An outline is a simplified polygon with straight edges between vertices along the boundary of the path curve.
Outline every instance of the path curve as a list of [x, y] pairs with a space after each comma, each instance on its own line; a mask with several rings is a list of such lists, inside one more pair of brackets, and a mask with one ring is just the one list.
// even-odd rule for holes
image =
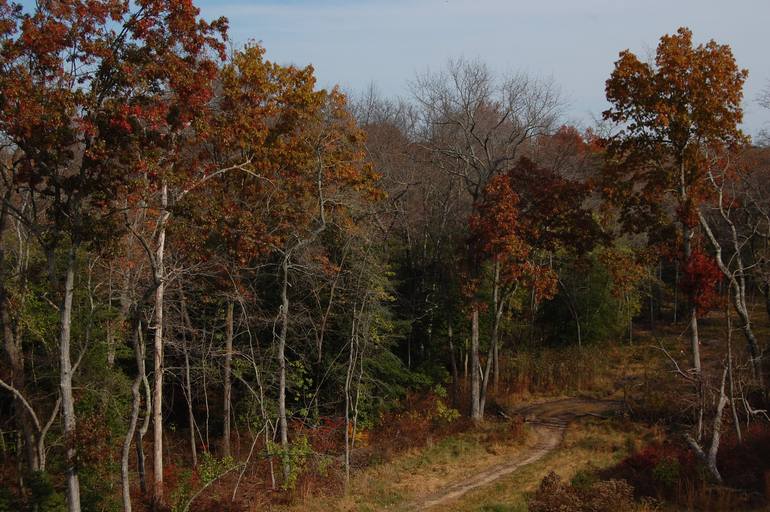
[[468, 492], [488, 485], [501, 478], [523, 467], [539, 460], [558, 447], [561, 442], [566, 426], [575, 419], [586, 416], [602, 417], [608, 412], [619, 408], [621, 402], [583, 398], [567, 398], [546, 401], [517, 408], [512, 413], [524, 416], [526, 423], [530, 424], [537, 440], [534, 445], [524, 450], [513, 459], [504, 463], [495, 465], [481, 472], [445, 486], [434, 493], [413, 503], [410, 510], [428, 510], [459, 498]]

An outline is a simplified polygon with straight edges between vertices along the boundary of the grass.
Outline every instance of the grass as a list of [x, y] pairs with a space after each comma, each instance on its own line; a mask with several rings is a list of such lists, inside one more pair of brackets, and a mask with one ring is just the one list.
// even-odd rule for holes
[[[502, 384], [501, 392], [491, 400], [505, 408], [562, 396], [587, 396], [595, 398], [628, 399], [629, 406], [650, 408], [650, 421], [655, 422], [656, 412], [668, 414], [672, 399], [686, 391], [678, 380], [670, 375], [671, 364], [657, 347], [659, 341], [686, 367], [689, 362], [689, 346], [685, 326], [660, 324], [653, 332], [637, 329], [634, 344], [606, 344], [532, 356], [524, 355], [525, 359], [509, 362], [508, 369], [520, 380]], [[385, 463], [371, 466], [353, 474], [348, 494], [344, 496], [316, 496], [280, 509], [286, 511], [404, 511], [415, 501], [431, 494], [448, 483], [455, 482], [514, 457], [534, 441], [526, 436], [514, 442], [498, 434], [503, 424], [490, 422], [480, 430], [456, 434], [421, 448], [404, 452]], [[528, 499], [548, 472], [553, 470], [565, 480], [580, 486], [581, 479], [592, 471], [613, 466], [634, 451], [663, 438], [663, 427], [650, 427], [615, 417], [609, 420], [585, 419], [573, 423], [567, 428], [562, 445], [542, 459], [497, 480], [485, 487], [471, 491], [451, 503], [440, 504], [435, 510], [447, 511], [499, 512], [526, 511]], [[713, 314], [701, 321], [704, 361], [711, 361], [721, 354], [724, 332], [719, 315]], [[767, 322], [759, 322], [757, 332], [770, 333]], [[734, 341], [738, 353], [742, 340], [739, 333]], [[654, 398], [658, 395], [661, 403], [656, 405]]]
[[[448, 484], [478, 473], [492, 466], [508, 461], [534, 442], [532, 435], [513, 441], [500, 434], [506, 423], [489, 422], [479, 429], [456, 434], [421, 448], [407, 451], [384, 463], [373, 465], [353, 474], [348, 492], [345, 496], [313, 496], [274, 510], [290, 511], [326, 512], [330, 510], [352, 512], [388, 510], [397, 511], [408, 510], [411, 503], [434, 492]], [[640, 437], [652, 435], [643, 427], [619, 420], [584, 420], [570, 424], [559, 448], [542, 459], [498, 480], [483, 488], [468, 492], [456, 502], [438, 506], [435, 510], [462, 511], [527, 511], [527, 495], [535, 490], [544, 476], [552, 469], [568, 480], [586, 467], [589, 460], [594, 469], [608, 467], [625, 457], [629, 450], [640, 447]], [[605, 344], [587, 347], [566, 357], [563, 351], [556, 350], [545, 358], [560, 357], [568, 363], [560, 374], [549, 370], [548, 383], [556, 389], [504, 389], [493, 400], [505, 408], [553, 398], [579, 395], [601, 398], [623, 399], [624, 379], [638, 379], [641, 374], [659, 365], [661, 355], [640, 340], [635, 346]], [[554, 392], [583, 367], [594, 365], [589, 378], [573, 382], [566, 393]], [[560, 382], [563, 374], [565, 382]]]
[[[448, 483], [457, 481], [514, 457], [533, 441], [529, 435], [516, 442], [504, 441], [489, 443], [488, 438], [495, 438], [495, 429], [505, 428], [503, 423], [489, 423], [479, 430], [452, 436], [423, 449], [407, 452], [386, 463], [368, 468], [354, 475], [348, 495], [340, 497], [317, 497], [299, 502], [283, 510], [291, 511], [326, 512], [330, 510], [353, 512], [371, 512], [383, 510], [406, 511], [414, 500], [429, 495]], [[567, 429], [561, 447], [538, 461], [501, 478], [488, 486], [468, 492], [456, 501], [439, 505], [434, 510], [457, 512], [523, 512], [527, 510], [527, 499], [547, 473], [552, 470], [568, 481], [583, 471], [599, 469], [611, 466], [623, 459], [629, 452], [660, 437], [661, 432], [619, 419], [586, 419], [572, 423]]]
[[398, 456], [386, 463], [367, 468], [353, 475], [348, 495], [340, 497], [315, 497], [295, 504], [282, 510], [295, 511], [326, 512], [330, 510], [363, 512], [385, 510], [406, 510], [412, 501], [431, 494], [449, 482], [458, 481], [514, 457], [532, 441], [526, 431], [516, 439], [510, 439], [504, 431], [511, 426], [507, 423], [488, 422], [478, 429], [450, 436], [424, 448], [409, 451]]
[[527, 497], [536, 490], [543, 477], [552, 470], [568, 482], [578, 473], [587, 469], [599, 469], [611, 466], [619, 462], [636, 446], [640, 439], [655, 439], [660, 433], [619, 419], [609, 420], [586, 420], [575, 422], [568, 427], [561, 447], [542, 459], [498, 480], [490, 486], [469, 492], [454, 503], [443, 505], [440, 510], [450, 512], [505, 511], [527, 511]]

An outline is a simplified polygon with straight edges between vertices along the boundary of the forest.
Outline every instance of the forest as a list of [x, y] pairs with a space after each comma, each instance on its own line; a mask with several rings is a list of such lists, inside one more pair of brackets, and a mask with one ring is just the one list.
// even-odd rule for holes
[[[469, 510], [593, 511], [762, 509], [770, 499], [770, 430], [767, 351], [770, 334], [770, 140], [741, 131], [746, 77], [726, 42], [700, 41], [684, 26], [662, 36], [650, 57], [621, 49], [605, 84], [608, 108], [591, 128], [567, 123], [559, 84], [523, 72], [499, 73], [481, 59], [455, 58], [414, 76], [405, 97], [387, 97], [375, 85], [358, 92], [319, 88], [314, 68], [270, 62], [261, 43], [231, 44], [227, 18], [205, 20], [189, 0], [61, 0], [21, 4], [0, 0], [0, 511], [423, 510]], [[547, 429], [532, 418], [545, 414], [560, 433], [525, 485], [513, 483], [520, 503], [499, 489], [470, 504], [436, 495], [449, 480], [472, 481], [470, 466], [527, 452]], [[408, 488], [402, 479], [421, 478], [435, 462], [448, 477]], [[539, 404], [566, 400], [564, 410], [549, 417]], [[758, 102], [770, 110], [770, 89]]]

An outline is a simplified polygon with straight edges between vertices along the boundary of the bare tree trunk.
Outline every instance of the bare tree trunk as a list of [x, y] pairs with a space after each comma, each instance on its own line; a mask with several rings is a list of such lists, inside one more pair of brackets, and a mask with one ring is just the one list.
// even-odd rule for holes
[[[11, 196], [10, 188], [2, 199], [2, 207], [0, 211], [0, 329], [3, 339], [3, 346], [6, 357], [10, 385], [19, 391], [22, 397], [25, 393], [26, 383], [25, 367], [21, 344], [21, 336], [18, 330], [18, 321], [12, 314], [10, 299], [5, 284], [6, 262], [5, 258], [4, 237], [9, 222], [9, 213], [6, 205]], [[32, 473], [41, 470], [41, 460], [37, 446], [44, 441], [38, 438], [39, 433], [36, 428], [31, 414], [24, 405], [20, 397], [14, 394], [13, 399], [13, 410], [16, 424], [20, 428], [23, 438], [28, 468]], [[21, 264], [18, 270], [20, 275], [24, 274], [26, 268]]]
[[493, 355], [494, 345], [490, 344], [485, 365], [483, 371], [480, 366], [479, 370], [482, 378], [479, 402], [479, 418], [483, 419], [485, 411], [486, 400], [488, 392]]
[[721, 188], [720, 191], [720, 210], [723, 220], [730, 226], [731, 239], [734, 253], [730, 260], [737, 266], [734, 271], [724, 262], [721, 245], [713, 232], [704, 215], [699, 212], [700, 222], [715, 252], [715, 258], [718, 266], [729, 283], [733, 298], [733, 305], [741, 321], [742, 329], [747, 341], [748, 351], [751, 359], [752, 371], [762, 386], [763, 380], [761, 360], [761, 351], [752, 327], [746, 296], [745, 268], [741, 254], [741, 246], [735, 226], [727, 213], [721, 206]]
[[728, 366], [729, 384], [729, 397], [735, 430], [739, 444], [742, 443], [742, 435], [739, 418], [737, 412], [735, 401], [735, 392], [732, 355], [732, 325], [729, 304], [727, 304], [725, 309], [727, 324], [727, 338], [728, 358], [727, 362]]
[[712, 434], [708, 452], [705, 452], [698, 442], [689, 435], [685, 436], [688, 442], [694, 450], [706, 465], [712, 475], [718, 483], [722, 483], [722, 478], [717, 466], [717, 456], [721, 438], [721, 431], [723, 412], [728, 400], [725, 391], [726, 380], [728, 369], [724, 368], [722, 375], [720, 390], [720, 394], [712, 426]]
[[[697, 397], [698, 403], [697, 434], [697, 441], [701, 440], [704, 428], [703, 423], [705, 404], [705, 384], [702, 373], [700, 351], [700, 345], [698, 327], [698, 314], [694, 291], [690, 291], [688, 295], [689, 319], [689, 326], [693, 367], [696, 374]], [[683, 243], [684, 247], [685, 265], [690, 262], [693, 254], [692, 245], [692, 240], [694, 236], [694, 229], [685, 225], [684, 230], [684, 238]]]
[[498, 314], [498, 310], [502, 311], [500, 291], [500, 262], [495, 258], [494, 269], [493, 294], [493, 325], [491, 343], [493, 350], [492, 356], [493, 372], [493, 389], [497, 392], [499, 381], [499, 325], [502, 316]]
[[479, 349], [479, 314], [478, 305], [474, 304], [472, 307], [472, 325], [470, 373], [471, 371], [471, 418], [475, 421], [480, 421], [482, 418], [480, 406], [480, 372]]
[[[698, 327], [697, 307], [695, 303], [695, 298], [691, 292], [688, 301], [689, 299], [690, 317], [690, 337], [693, 363], [693, 367], [699, 375], [701, 372], [701, 366], [700, 347]], [[684, 249], [685, 263], [689, 262], [692, 256], [692, 239], [694, 236], [694, 228], [684, 227]]]
[[[495, 354], [498, 348], [499, 328], [501, 321], [504, 308], [504, 299], [500, 292], [499, 285], [496, 285], [493, 295], [493, 324], [490, 345], [484, 370], [482, 376], [482, 380], [479, 409], [481, 418], [484, 418], [486, 399], [488, 395], [491, 369], [494, 364]], [[499, 282], [499, 266], [496, 270], [495, 280]]]
[[581, 325], [579, 317], [577, 315], [575, 316], [576, 324], [577, 335], [578, 347], [582, 349], [582, 336]]
[[115, 359], [116, 355], [116, 349], [115, 336], [113, 322], [108, 321], [106, 325], [107, 361], [107, 365], [110, 369], [114, 368]]
[[138, 369], [141, 380], [144, 393], [144, 398], [145, 410], [141, 426], [137, 430], [135, 434], [135, 448], [137, 460], [137, 472], [142, 496], [147, 496], [148, 492], [143, 444], [143, 439], [149, 429], [152, 407], [152, 395], [148, 377], [146, 372], [145, 357], [146, 352], [141, 320], [136, 320], [136, 331], [137, 339], [141, 353], [141, 360], [137, 360], [139, 365]]
[[77, 468], [77, 454], [75, 442], [76, 424], [75, 406], [72, 383], [71, 340], [71, 326], [72, 304], [74, 292], [74, 278], [77, 246], [73, 242], [68, 251], [67, 265], [65, 275], [64, 294], [60, 314], [60, 388], [66, 450], [66, 467], [65, 471], [67, 488], [67, 500], [69, 512], [81, 512], [79, 479]]
[[133, 400], [128, 429], [123, 444], [121, 458], [121, 474], [124, 512], [132, 512], [132, 506], [130, 492], [130, 486], [129, 463], [131, 443], [135, 433], [141, 406], [141, 388], [143, 381], [146, 377], [144, 357], [144, 346], [138, 331], [142, 327], [139, 322], [133, 329], [133, 336], [135, 357], [137, 366], [137, 375], [131, 388]]
[[345, 400], [345, 431], [344, 435], [345, 449], [345, 484], [347, 489], [349, 485], [350, 477], [351, 433], [351, 410], [351, 387], [356, 359], [356, 350], [357, 309], [357, 305], [354, 301], [353, 308], [353, 317], [351, 323], [351, 328], [349, 346], [349, 355], [344, 388]]
[[456, 400], [459, 382], [459, 375], [454, 345], [453, 342], [453, 332], [451, 324], [448, 327], [448, 339], [450, 356], [450, 360], [453, 382], [453, 401]]
[[[0, 326], [2, 330], [4, 347], [10, 376], [10, 386], [15, 387], [22, 396], [25, 392], [25, 375], [24, 362], [19, 341], [11, 325], [12, 321], [8, 308], [8, 303], [2, 283], [0, 281]], [[20, 397], [14, 394], [13, 399], [13, 408], [15, 420], [22, 433], [27, 464], [30, 471], [35, 472], [41, 470], [41, 460], [37, 446], [41, 439], [28, 410], [24, 405]], [[0, 258], [0, 264], [2, 264], [2, 258]]]
[[499, 355], [499, 333], [494, 339], [493, 349], [494, 347], [493, 356], [493, 379], [492, 377], [493, 385], [493, 390], [498, 391], [500, 370]]
[[185, 396], [188, 408], [188, 420], [190, 431], [190, 448], [193, 466], [197, 467], [196, 425], [192, 402], [192, 392], [191, 375], [189, 357], [189, 343], [193, 336], [193, 331], [192, 324], [187, 307], [186, 298], [181, 280], [179, 284], [181, 313], [183, 323], [186, 333], [184, 337], [185, 378]]
[[674, 297], [673, 322], [675, 325], [678, 320], [678, 303], [679, 281], [679, 263], [678, 258], [675, 262], [675, 274]]
[[291, 473], [291, 469], [288, 457], [288, 431], [286, 407], [286, 366], [285, 349], [288, 326], [288, 311], [289, 307], [288, 290], [288, 271], [289, 257], [285, 254], [282, 264], [282, 277], [280, 317], [281, 323], [278, 344], [279, 374], [279, 424], [282, 449], [284, 450], [283, 459], [283, 465], [284, 481], [288, 482]]
[[231, 369], [233, 345], [233, 313], [234, 305], [232, 301], [228, 301], [226, 315], [226, 339], [224, 371], [224, 399], [223, 422], [223, 456], [227, 458], [231, 456], [231, 391]]
[[468, 373], [469, 360], [468, 349], [468, 339], [465, 337], [462, 348], [463, 372], [463, 377], [465, 382], [467, 383]]
[[184, 346], [185, 381], [185, 396], [187, 403], [189, 428], [190, 430], [190, 448], [193, 467], [197, 467], [197, 454], [195, 430], [195, 420], [192, 402], [192, 390], [190, 364], [188, 341], [185, 339]]
[[160, 504], [164, 502], [163, 461], [163, 428], [162, 411], [163, 389], [163, 373], [164, 369], [163, 358], [163, 320], [165, 281], [165, 264], [164, 260], [166, 229], [166, 222], [169, 216], [168, 205], [168, 185], [164, 180], [161, 191], [161, 209], [157, 245], [155, 259], [155, 278], [157, 286], [155, 293], [154, 344], [154, 381], [152, 413], [153, 417], [153, 474], [154, 478], [153, 495], [154, 501]]

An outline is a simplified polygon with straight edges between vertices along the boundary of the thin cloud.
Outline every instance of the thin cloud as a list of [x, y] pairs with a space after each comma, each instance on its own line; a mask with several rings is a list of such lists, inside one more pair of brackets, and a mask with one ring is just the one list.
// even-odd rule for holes
[[283, 63], [314, 64], [321, 86], [340, 84], [349, 89], [361, 90], [373, 81], [388, 95], [406, 94], [406, 83], [419, 70], [442, 65], [449, 57], [461, 55], [483, 58], [496, 70], [522, 70], [538, 76], [552, 76], [572, 101], [568, 117], [589, 123], [604, 107], [604, 83], [620, 50], [627, 48], [642, 55], [657, 44], [658, 37], [685, 25], [691, 28], [697, 41], [713, 39], [732, 46], [739, 64], [751, 71], [746, 87], [746, 131], [756, 134], [770, 119], [770, 111], [758, 107], [755, 100], [769, 78], [765, 50], [769, 42], [765, 20], [770, 19], [770, 1], [746, 1], [734, 3], [727, 8], [725, 2], [686, 0], [671, 1], [551, 0], [536, 2], [515, 2], [507, 0], [363, 0], [235, 2], [204, 1], [201, 5], [205, 17], [225, 15], [231, 20], [231, 37], [237, 46], [254, 39], [264, 42], [269, 58]]

